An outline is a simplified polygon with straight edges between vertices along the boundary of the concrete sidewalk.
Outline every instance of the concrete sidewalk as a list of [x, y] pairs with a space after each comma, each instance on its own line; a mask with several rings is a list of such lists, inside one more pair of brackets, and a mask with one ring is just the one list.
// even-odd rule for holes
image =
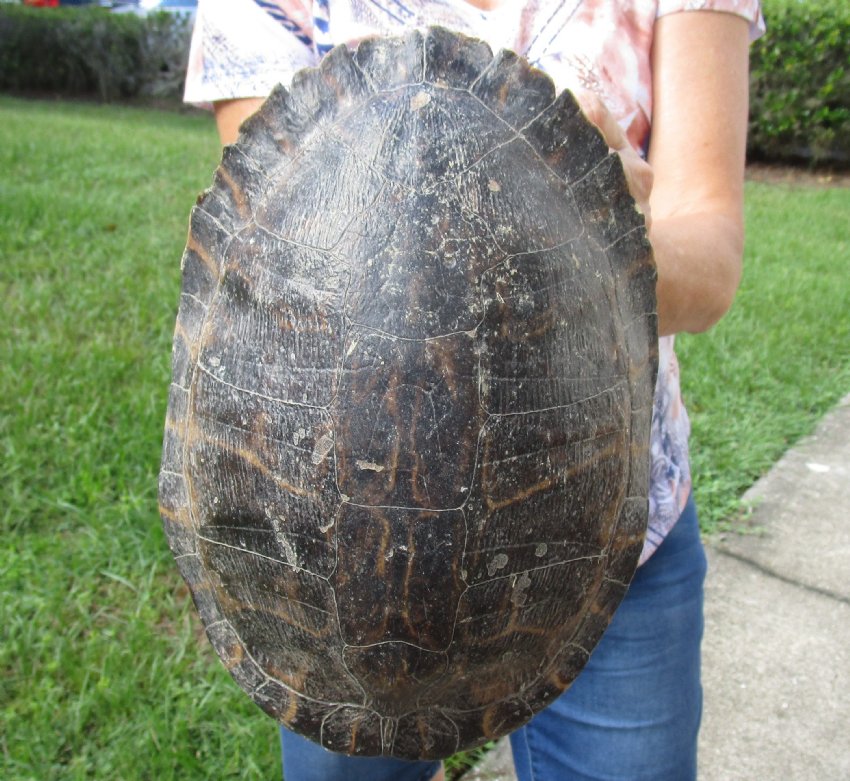
[[[850, 399], [848, 395], [821, 423], [814, 434], [789, 451], [744, 497], [754, 508], [745, 531], [709, 540], [703, 672], [705, 708], [700, 744], [700, 781], [848, 781], [850, 777]], [[502, 741], [464, 781], [511, 781], [515, 780], [507, 741]]]

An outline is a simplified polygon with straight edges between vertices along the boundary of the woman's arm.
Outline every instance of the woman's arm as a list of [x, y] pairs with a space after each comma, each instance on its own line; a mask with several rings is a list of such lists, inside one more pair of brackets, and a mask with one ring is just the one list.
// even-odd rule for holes
[[239, 126], [263, 104], [265, 98], [256, 97], [252, 98], [241, 98], [214, 102], [214, 110], [217, 127], [220, 139], [223, 146], [233, 143], [238, 139]]
[[658, 306], [660, 334], [704, 331], [719, 320], [732, 303], [741, 275], [743, 244], [743, 180], [748, 98], [748, 21], [726, 13], [691, 11], [664, 16], [657, 22], [652, 53], [654, 102], [649, 160], [655, 178], [649, 200], [652, 218], [650, 234], [658, 267]]

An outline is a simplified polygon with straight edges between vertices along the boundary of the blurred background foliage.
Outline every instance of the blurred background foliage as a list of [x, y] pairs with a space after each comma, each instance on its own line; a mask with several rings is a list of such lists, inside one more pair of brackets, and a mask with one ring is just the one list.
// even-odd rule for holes
[[804, 161], [847, 167], [850, 163], [850, 4], [845, 0], [763, 0], [768, 29], [764, 37], [754, 44], [751, 56], [750, 119], [748, 149], [750, 158], [785, 162]]
[[106, 102], [143, 97], [179, 100], [182, 94], [191, 32], [191, 17], [187, 14], [161, 12], [148, 14], [120, 13], [95, 5], [61, 7], [31, 7], [4, 2], [0, 7], [0, 90], [9, 93], [93, 98]]

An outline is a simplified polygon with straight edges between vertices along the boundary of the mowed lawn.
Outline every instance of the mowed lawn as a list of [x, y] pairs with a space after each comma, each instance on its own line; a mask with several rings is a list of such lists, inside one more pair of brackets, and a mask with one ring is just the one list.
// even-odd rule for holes
[[[209, 118], [112, 107], [0, 100], [0, 464], [2, 541], [0, 574], [0, 779], [42, 781], [84, 779], [274, 779], [280, 774], [275, 726], [234, 685], [203, 638], [165, 542], [156, 510], [156, 481], [169, 373], [170, 343], [179, 289], [179, 264], [189, 211], [198, 192], [209, 184], [219, 151]], [[751, 184], [748, 189], [748, 241], [745, 280], [734, 310], [714, 332], [679, 339], [686, 402], [692, 414], [696, 494], [707, 530], [737, 514], [740, 494], [850, 388], [850, 190]]]

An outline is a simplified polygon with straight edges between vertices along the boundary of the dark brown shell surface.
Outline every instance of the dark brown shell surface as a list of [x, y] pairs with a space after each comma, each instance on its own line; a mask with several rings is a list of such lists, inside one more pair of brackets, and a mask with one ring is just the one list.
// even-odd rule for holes
[[642, 217], [628, 194], [621, 166], [566, 92], [557, 96], [549, 79], [517, 56], [440, 28], [333, 49], [319, 68], [298, 73], [290, 90], [277, 89], [224, 154], [214, 182], [193, 210], [185, 255], [160, 485], [160, 508], [169, 543], [215, 649], [237, 682], [271, 716], [335, 752], [440, 758], [504, 734], [523, 724], [571, 684], [604, 631], [632, 576], [646, 530], [648, 443], [656, 362], [655, 271]]

